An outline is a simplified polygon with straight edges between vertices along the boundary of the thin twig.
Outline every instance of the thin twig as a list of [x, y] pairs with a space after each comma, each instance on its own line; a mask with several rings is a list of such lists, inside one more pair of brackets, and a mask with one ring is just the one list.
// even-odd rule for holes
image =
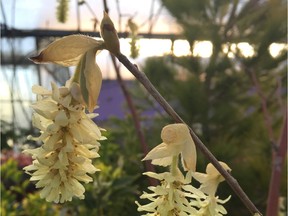
[[[197, 136], [190, 127], [190, 133], [197, 147], [215, 167], [222, 175], [230, 186], [241, 200], [243, 203], [252, 214], [258, 213], [258, 214], [262, 215], [260, 212], [251, 201], [242, 189], [235, 178], [222, 167], [214, 156], [207, 148]], [[174, 120], [175, 122], [180, 123], [185, 123], [181, 118], [169, 104], [161, 95], [156, 89], [150, 81], [143, 72], [139, 71], [137, 67], [130, 62], [125, 55], [119, 53], [116, 57], [135, 77], [147, 90], [163, 108]]]
[[282, 96], [282, 91], [283, 87], [281, 82], [281, 78], [278, 76], [277, 75], [276, 80], [277, 84], [276, 95], [279, 106], [284, 116], [286, 113], [286, 109], [287, 111], [285, 104], [282, 99], [281, 94]]
[[277, 144], [275, 143], [274, 132], [273, 132], [271, 116], [268, 110], [267, 103], [267, 99], [264, 92], [263, 91], [259, 82], [254, 71], [247, 68], [246, 69], [246, 70], [250, 76], [252, 82], [261, 100], [262, 110], [264, 117], [265, 123], [269, 137], [269, 138], [273, 145]]
[[268, 197], [266, 213], [267, 216], [272, 216], [276, 214], [278, 210], [279, 202], [280, 189], [282, 172], [285, 161], [287, 149], [287, 114], [283, 124], [282, 131], [279, 142], [277, 150], [275, 154], [274, 159], [272, 163], [272, 172], [270, 180], [269, 190]]

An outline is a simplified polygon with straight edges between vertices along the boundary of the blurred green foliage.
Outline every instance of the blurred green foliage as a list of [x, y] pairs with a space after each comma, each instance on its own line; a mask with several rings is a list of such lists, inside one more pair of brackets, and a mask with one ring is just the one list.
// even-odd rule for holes
[[29, 181], [28, 177], [23, 171], [19, 169], [17, 161], [13, 159], [9, 159], [9, 160], [2, 164], [1, 165], [1, 216], [34, 216], [38, 215], [49, 216], [53, 216], [58, 214], [57, 206], [47, 202], [39, 197], [39, 193], [34, 193], [35, 189], [34, 189]]

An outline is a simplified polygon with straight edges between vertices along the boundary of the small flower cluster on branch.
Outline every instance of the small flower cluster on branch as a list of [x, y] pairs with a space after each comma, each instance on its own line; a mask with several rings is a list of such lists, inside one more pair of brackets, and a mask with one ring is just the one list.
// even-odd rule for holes
[[[197, 172], [195, 172], [196, 162], [196, 152], [195, 145], [190, 135], [188, 127], [184, 124], [173, 124], [165, 126], [162, 130], [161, 135], [163, 142], [150, 151], [143, 160], [152, 160], [153, 165], [170, 166], [170, 172], [156, 173], [148, 172], [143, 174], [159, 180], [160, 180], [161, 184], [155, 187], [148, 187], [151, 193], [144, 192], [140, 197], [142, 199], [148, 199], [150, 203], [142, 205], [137, 202], [139, 212], [149, 212], [143, 215], [151, 215], [184, 216], [192, 215], [203, 216], [220, 216], [228, 213], [222, 205], [230, 199], [230, 195], [226, 200], [219, 199], [215, 194], [219, 183], [225, 180], [224, 179], [214, 166], [210, 163], [207, 165], [206, 174]], [[182, 166], [187, 172], [185, 178], [178, 166], [178, 159], [181, 155]], [[192, 178], [196, 179], [202, 185], [197, 189], [191, 185]], [[232, 171], [225, 163], [220, 162], [221, 166], [228, 171]]]

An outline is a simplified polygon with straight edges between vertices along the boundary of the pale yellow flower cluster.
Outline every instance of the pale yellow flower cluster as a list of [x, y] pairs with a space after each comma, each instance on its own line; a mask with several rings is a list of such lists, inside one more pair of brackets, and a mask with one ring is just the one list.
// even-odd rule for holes
[[[196, 150], [195, 145], [190, 135], [188, 127], [184, 124], [172, 124], [166, 126], [162, 129], [161, 136], [163, 142], [150, 151], [143, 160], [152, 160], [153, 165], [170, 166], [170, 172], [167, 172], [159, 174], [150, 172], [144, 174], [156, 179], [160, 180], [161, 184], [155, 187], [147, 187], [153, 193], [148, 193], [144, 192], [140, 197], [142, 199], [147, 199], [151, 202], [143, 206], [137, 202], [139, 212], [149, 212], [143, 215], [152, 216], [186, 216], [190, 215], [201, 216], [220, 216], [228, 213], [222, 205], [230, 199], [230, 195], [226, 200], [222, 200], [215, 196], [217, 188], [220, 182], [225, 180], [215, 167], [210, 162], [207, 166], [206, 173], [195, 172], [196, 166]], [[178, 167], [178, 159], [179, 155], [181, 156], [182, 166], [187, 172], [185, 179]], [[197, 189], [191, 185], [192, 177], [202, 184]], [[231, 172], [231, 170], [224, 162], [219, 162], [224, 169]]]
[[205, 196], [207, 197], [203, 200], [202, 200], [197, 197], [195, 197], [196, 201], [194, 201], [193, 205], [198, 206], [199, 209], [196, 215], [197, 216], [221, 216], [227, 214], [227, 212], [225, 208], [224, 208], [222, 204], [224, 204], [230, 200], [231, 196], [224, 200], [219, 199], [219, 197], [209, 196]]
[[205, 199], [206, 195], [199, 190], [190, 185], [191, 181], [191, 172], [188, 172], [185, 178], [179, 169], [177, 169], [176, 173], [172, 175], [172, 172], [167, 172], [159, 174], [150, 172], [144, 173], [146, 175], [161, 181], [161, 185], [147, 187], [153, 193], [148, 193], [144, 192], [140, 197], [142, 199], [149, 199], [151, 202], [145, 205], [140, 205], [137, 201], [136, 203], [138, 206], [138, 211], [145, 211], [150, 213], [144, 214], [147, 215], [174, 216], [178, 215], [185, 216], [193, 215], [197, 215], [197, 210], [195, 204], [191, 199], [196, 197], [198, 198]]
[[98, 150], [100, 145], [98, 141], [106, 138], [101, 136], [101, 132], [98, 126], [85, 114], [83, 105], [72, 96], [71, 92], [79, 91], [75, 85], [69, 85], [58, 88], [55, 83], [52, 83], [52, 92], [39, 86], [33, 86], [33, 92], [37, 94], [37, 102], [31, 105], [35, 112], [33, 115], [33, 125], [39, 129], [42, 134], [38, 137], [30, 137], [31, 139], [43, 142], [42, 146], [38, 148], [23, 151], [32, 155], [33, 160], [33, 164], [24, 168], [25, 171], [32, 176], [30, 181], [37, 181], [36, 188], [42, 188], [40, 196], [48, 201], [60, 202], [71, 201], [73, 196], [83, 199], [85, 190], [81, 182], [87, 183], [93, 181], [89, 175], [99, 170], [93, 166], [91, 159], [99, 157]]
[[[204, 200], [197, 198], [196, 199], [195, 203], [200, 207], [197, 215], [202, 216], [221, 216], [227, 214], [227, 213], [226, 209], [221, 205], [223, 204], [227, 202], [228, 202], [231, 197], [230, 195], [226, 200], [219, 199], [219, 197], [215, 195], [219, 184], [220, 182], [225, 181], [223, 177], [214, 166], [210, 163], [209, 163], [206, 168], [206, 174], [197, 172], [193, 173], [192, 175], [197, 181], [201, 183], [199, 190], [200, 190], [207, 195], [205, 199]], [[230, 172], [231, 170], [229, 166], [223, 162], [219, 161], [220, 165], [227, 171]]]

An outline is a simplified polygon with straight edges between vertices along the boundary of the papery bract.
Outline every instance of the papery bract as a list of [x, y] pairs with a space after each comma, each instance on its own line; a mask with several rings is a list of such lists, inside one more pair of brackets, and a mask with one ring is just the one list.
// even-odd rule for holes
[[171, 124], [166, 126], [162, 129], [161, 136], [163, 142], [154, 148], [147, 154], [143, 160], [152, 160], [153, 165], [158, 165], [165, 166], [170, 165], [172, 161], [172, 157], [181, 154], [182, 158], [182, 164], [185, 170], [190, 170], [195, 171], [196, 167], [196, 161], [197, 157], [195, 144], [189, 132], [187, 125], [179, 123], [180, 124]]
[[82, 94], [82, 96], [88, 108], [89, 112], [93, 112], [94, 109], [97, 103], [98, 97], [99, 96], [102, 83], [102, 75], [101, 71], [99, 67], [95, 62], [95, 57], [97, 50], [98, 49], [92, 49], [88, 51], [87, 51], [82, 58], [80, 63], [81, 65], [80, 83], [80, 87]]
[[48, 45], [38, 56], [32, 57], [30, 58], [33, 62], [38, 63], [55, 63], [64, 66], [73, 66], [77, 65], [82, 55], [90, 49], [96, 48], [101, 49], [104, 42], [101, 40], [96, 40], [91, 37], [86, 36], [82, 35], [70, 35], [57, 40]]

